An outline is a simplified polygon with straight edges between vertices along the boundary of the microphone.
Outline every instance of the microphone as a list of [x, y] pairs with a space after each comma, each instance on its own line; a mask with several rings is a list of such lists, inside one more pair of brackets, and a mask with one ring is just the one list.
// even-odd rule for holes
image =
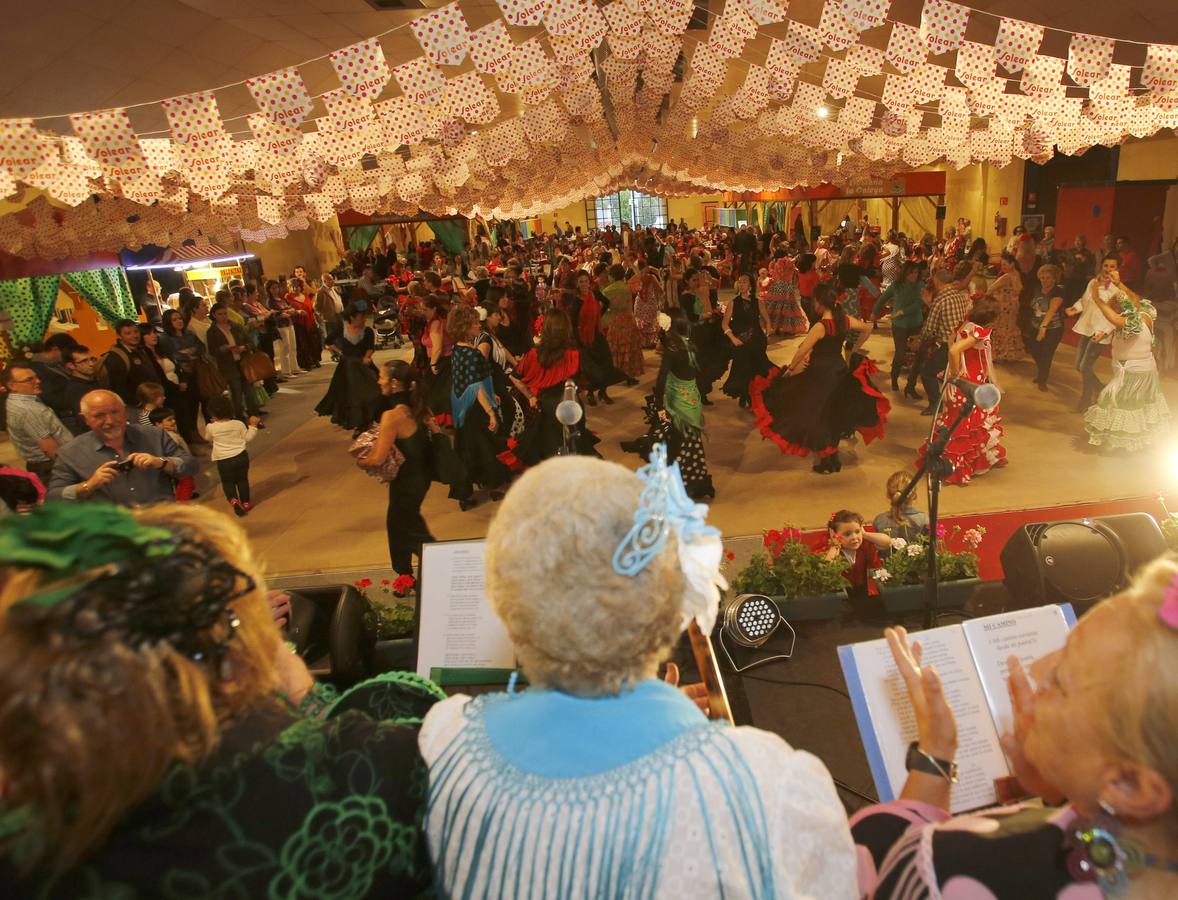
[[565, 381], [563, 397], [556, 407], [555, 414], [558, 422], [567, 427], [571, 427], [577, 424], [583, 417], [583, 409], [577, 398], [577, 390], [576, 383], [570, 379]]
[[991, 410], [998, 406], [1001, 398], [1001, 392], [995, 385], [988, 383], [977, 384], [962, 378], [955, 378], [951, 382], [956, 389], [971, 399], [975, 406], [985, 411]]

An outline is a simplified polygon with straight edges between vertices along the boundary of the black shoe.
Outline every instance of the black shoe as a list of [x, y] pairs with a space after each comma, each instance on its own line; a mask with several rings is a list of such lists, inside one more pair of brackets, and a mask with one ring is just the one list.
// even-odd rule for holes
[[607, 395], [606, 389], [601, 389], [599, 393], [599, 397], [601, 401], [608, 405], [613, 405], [615, 401]]
[[829, 474], [833, 471], [832, 466], [830, 461], [831, 457], [826, 457], [821, 459], [812, 466], [812, 471], [818, 474]]
[[477, 506], [477, 501], [472, 498], [468, 499], [459, 500], [459, 506], [461, 511], [465, 512]]
[[892, 391], [900, 391], [899, 380], [898, 375], [893, 375], [891, 379]]
[[923, 398], [916, 390], [915, 388], [910, 385], [904, 387], [903, 396], [910, 399], [918, 401], [922, 400]]
[[743, 409], [751, 407], [751, 399], [741, 397], [739, 401], [739, 406]]
[[627, 377], [625, 381], [627, 386], [634, 386], [639, 383], [638, 379], [630, 377]]
[[596, 396], [594, 392], [590, 391], [587, 396], [587, 402], [589, 406], [595, 407], [597, 404], [597, 400]]
[[841, 460], [837, 452], [830, 457], [830, 472], [835, 473], [840, 472], [842, 468]]
[[504, 499], [506, 492], [505, 488], [492, 490], [490, 493], [490, 499], [494, 502], [498, 502]]

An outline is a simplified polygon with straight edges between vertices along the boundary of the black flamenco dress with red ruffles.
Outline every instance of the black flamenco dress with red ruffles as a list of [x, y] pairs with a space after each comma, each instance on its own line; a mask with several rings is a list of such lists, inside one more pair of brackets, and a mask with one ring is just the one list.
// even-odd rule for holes
[[882, 438], [890, 404], [869, 379], [878, 369], [870, 359], [864, 359], [853, 372], [841, 356], [845, 333], [837, 333], [832, 319], [823, 319], [824, 335], [811, 350], [809, 365], [803, 371], [788, 377], [783, 369], [775, 369], [766, 377], [755, 378], [750, 389], [753, 410], [763, 437], [775, 442], [783, 453], [801, 456], [813, 454], [822, 459], [837, 453], [839, 441], [858, 431], [866, 443]]

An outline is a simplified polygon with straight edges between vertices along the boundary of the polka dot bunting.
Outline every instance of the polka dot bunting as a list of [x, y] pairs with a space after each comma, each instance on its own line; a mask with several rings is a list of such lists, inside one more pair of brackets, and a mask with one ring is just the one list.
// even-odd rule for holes
[[379, 38], [372, 37], [347, 47], [330, 53], [329, 58], [343, 87], [355, 96], [374, 99], [381, 94], [390, 77], [390, 72]]
[[551, 0], [495, 0], [508, 24], [520, 27], [532, 27], [540, 24], [551, 3]]
[[858, 40], [858, 33], [850, 24], [843, 15], [840, 0], [826, 0], [821, 16], [818, 28], [823, 44], [836, 51], [845, 49]]
[[786, 19], [789, 8], [789, 0], [742, 0], [741, 4], [752, 19], [759, 25], [763, 26], [780, 22]]
[[311, 100], [298, 68], [292, 67], [245, 80], [246, 85], [258, 106], [275, 124], [295, 127], [305, 119], [311, 108]]
[[607, 20], [612, 34], [624, 37], [637, 37], [642, 34], [643, 26], [643, 17], [630, 10], [622, 0], [612, 0], [614, 1], [602, 7], [601, 11]]
[[796, 20], [790, 20], [787, 35], [783, 42], [790, 59], [799, 66], [820, 59], [822, 52], [822, 35], [817, 29]]
[[849, 62], [843, 59], [832, 58], [827, 60], [822, 85], [825, 91], [836, 98], [846, 98], [853, 93], [858, 82], [859, 74]]
[[757, 35], [757, 26], [750, 16], [741, 8], [732, 5], [730, 13], [727, 6], [724, 15], [714, 22], [709, 42], [728, 58], [732, 59], [741, 56], [748, 41]]
[[274, 123], [270, 117], [263, 113], [258, 113], [248, 116], [248, 123], [261, 150], [283, 156], [292, 157], [297, 154], [303, 139], [303, 133], [297, 128]]
[[928, 50], [918, 28], [898, 22], [893, 22], [888, 43], [884, 54], [887, 61], [900, 72], [908, 74], [925, 61]]
[[692, 0], [642, 0], [642, 8], [657, 30], [665, 34], [672, 35], [682, 34], [686, 29], [695, 8]]
[[1173, 95], [1167, 103], [1172, 104], [1178, 96], [1178, 46], [1150, 44], [1141, 76], [1141, 84], [1157, 95]]
[[1031, 57], [1037, 52], [1042, 41], [1044, 30], [1041, 26], [1015, 19], [1002, 18], [995, 42], [996, 60], [1003, 68], [1012, 73], [1021, 71]]
[[964, 41], [956, 54], [955, 76], [967, 87], [979, 85], [994, 77], [996, 62], [994, 45]]
[[46, 161], [45, 144], [41, 140], [32, 119], [0, 119], [0, 167], [18, 178], [28, 175], [38, 168]]
[[1072, 80], [1081, 85], [1088, 86], [1104, 78], [1108, 74], [1116, 44], [1113, 39], [1086, 34], [1076, 33], [1071, 38], [1067, 63], [1067, 71]]
[[412, 103], [422, 107], [436, 107], [444, 94], [446, 82], [440, 71], [424, 56], [394, 68], [393, 73], [404, 96], [408, 97]]
[[76, 114], [70, 116], [71, 125], [82, 142], [88, 155], [113, 177], [137, 178], [146, 173], [147, 161], [125, 110], [113, 109], [99, 112]]
[[773, 39], [770, 49], [766, 59], [765, 67], [777, 82], [787, 82], [797, 77], [800, 66], [790, 58], [786, 41], [779, 39]]
[[935, 55], [956, 50], [961, 46], [969, 20], [970, 10], [962, 5], [945, 0], [926, 0], [922, 10], [920, 32], [930, 53]]
[[933, 103], [938, 102], [943, 91], [948, 69], [926, 61], [908, 77], [910, 95], [916, 104]]
[[473, 124], [486, 124], [492, 122], [499, 116], [500, 108], [495, 93], [489, 89], [477, 72], [469, 72], [455, 78], [448, 80], [441, 107], [444, 114], [462, 119]]
[[861, 77], [871, 77], [878, 74], [883, 70], [884, 52], [880, 49], [862, 44], [854, 44], [847, 50], [846, 61], [858, 72]]
[[469, 54], [476, 70], [485, 74], [494, 74], [508, 65], [515, 46], [502, 19], [495, 19], [489, 24], [470, 33], [469, 42]]
[[458, 2], [454, 2], [413, 20], [410, 27], [429, 60], [439, 65], [460, 65], [466, 57], [470, 34], [465, 17]]
[[844, 18], [852, 27], [859, 32], [885, 24], [892, 0], [841, 0], [841, 11]]
[[193, 191], [202, 196], [219, 196], [229, 185], [229, 173], [221, 164], [230, 139], [225, 131], [215, 96], [211, 90], [160, 101], [177, 144], [177, 162], [187, 176]]

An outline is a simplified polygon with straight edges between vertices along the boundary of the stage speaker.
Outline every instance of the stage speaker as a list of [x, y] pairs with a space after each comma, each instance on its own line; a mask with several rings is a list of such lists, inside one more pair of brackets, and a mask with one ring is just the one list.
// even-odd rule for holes
[[1126, 587], [1134, 571], [1166, 549], [1165, 541], [1155, 520], [1144, 512], [1098, 518], [1025, 524], [1012, 535], [1000, 554], [1005, 584], [1017, 608], [1055, 603], [1070, 602], [1080, 614], [1100, 600]]

